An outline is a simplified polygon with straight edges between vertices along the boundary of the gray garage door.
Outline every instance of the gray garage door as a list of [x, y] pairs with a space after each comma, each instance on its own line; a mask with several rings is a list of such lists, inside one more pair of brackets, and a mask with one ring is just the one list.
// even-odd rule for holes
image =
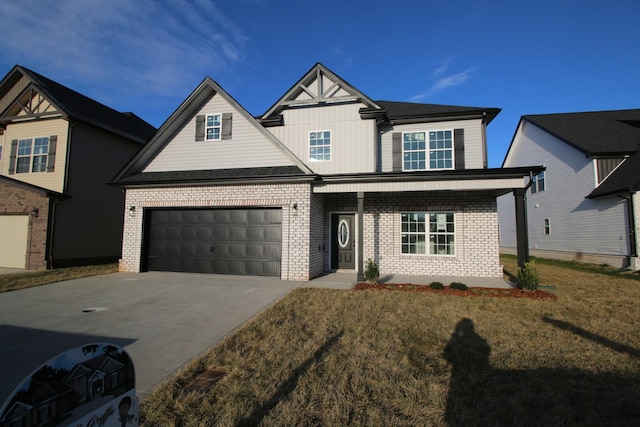
[[145, 230], [147, 270], [155, 271], [170, 271], [268, 276], [280, 276], [281, 261], [282, 209], [260, 208], [258, 209], [167, 209], [146, 211]]

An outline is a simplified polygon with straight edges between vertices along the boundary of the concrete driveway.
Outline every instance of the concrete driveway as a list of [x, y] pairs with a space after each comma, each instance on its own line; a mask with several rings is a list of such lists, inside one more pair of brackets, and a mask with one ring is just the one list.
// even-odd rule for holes
[[301, 286], [303, 282], [282, 281], [276, 278], [179, 273], [150, 272], [146, 273], [119, 273], [84, 278], [0, 294], [0, 407], [20, 382], [35, 369], [52, 357], [68, 349], [95, 342], [110, 342], [124, 347], [133, 360], [136, 371], [136, 394], [141, 398], [191, 360], [204, 352], [261, 311], [270, 306], [295, 287]]

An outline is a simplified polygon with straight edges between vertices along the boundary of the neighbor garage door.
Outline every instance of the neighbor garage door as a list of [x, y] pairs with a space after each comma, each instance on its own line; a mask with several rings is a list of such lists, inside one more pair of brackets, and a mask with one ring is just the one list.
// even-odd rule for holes
[[0, 215], [0, 267], [19, 268], [26, 268], [26, 256], [28, 236], [29, 215]]
[[154, 271], [170, 271], [267, 276], [280, 276], [281, 260], [282, 210], [274, 208], [258, 208], [254, 209], [172, 209], [150, 210], [146, 212], [146, 229], [145, 233], [147, 269]]

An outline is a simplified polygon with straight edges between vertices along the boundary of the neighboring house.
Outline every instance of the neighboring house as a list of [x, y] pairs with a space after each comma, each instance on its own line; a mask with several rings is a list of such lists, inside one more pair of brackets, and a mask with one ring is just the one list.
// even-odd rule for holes
[[155, 132], [155, 128], [131, 113], [120, 113], [21, 66], [15, 66], [0, 82], [0, 267], [35, 269], [54, 268], [91, 263], [117, 262], [121, 254], [124, 196], [121, 190], [106, 184]]
[[[638, 261], [638, 216], [640, 209], [637, 193], [640, 184], [640, 109], [608, 111], [522, 116], [504, 161], [503, 167], [516, 167], [532, 164], [544, 164], [547, 170], [534, 176], [527, 198], [528, 240], [531, 253], [539, 256], [608, 264], [617, 267], [629, 267], [634, 270], [640, 269]], [[501, 244], [505, 251], [516, 246], [513, 219], [513, 200], [499, 200]]]
[[485, 127], [499, 113], [499, 109], [378, 101], [374, 101], [321, 64], [316, 64], [260, 117], [254, 118], [214, 81], [207, 77], [167, 120], [152, 139], [113, 180], [126, 191], [125, 226], [121, 271], [163, 270], [274, 276], [290, 280], [306, 280], [330, 271], [357, 271], [362, 279], [363, 261], [370, 258], [378, 262], [381, 274], [394, 274], [502, 277], [498, 243], [497, 196], [524, 187], [530, 172], [541, 168], [487, 169]]

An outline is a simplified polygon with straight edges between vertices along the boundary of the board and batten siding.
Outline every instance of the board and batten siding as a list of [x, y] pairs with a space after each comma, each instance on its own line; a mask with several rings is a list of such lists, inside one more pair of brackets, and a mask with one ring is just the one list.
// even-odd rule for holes
[[[354, 104], [331, 105], [311, 108], [296, 108], [283, 111], [284, 125], [266, 128], [286, 145], [296, 156], [304, 162], [315, 172], [321, 174], [362, 173], [375, 172], [375, 152], [376, 130], [374, 120], [364, 120], [360, 118], [359, 111], [365, 105], [358, 103]], [[310, 161], [309, 133], [313, 131], [331, 131], [331, 160], [322, 162]]]
[[480, 119], [455, 121], [398, 125], [381, 133], [380, 138], [380, 171], [385, 172], [393, 172], [393, 134], [397, 132], [401, 133], [406, 132], [414, 132], [423, 131], [427, 133], [431, 131], [446, 130], [464, 129], [464, 169], [479, 169], [484, 168], [485, 162], [484, 155], [485, 151], [483, 147], [483, 125]]
[[[527, 195], [527, 215], [529, 235], [529, 246], [531, 250], [539, 250], [569, 252], [577, 255], [586, 254], [624, 256], [629, 254], [628, 225], [625, 201], [615, 196], [592, 200], [585, 197], [594, 189], [594, 164], [584, 153], [559, 140], [533, 124], [523, 121], [517, 132], [504, 166], [509, 167], [542, 165], [546, 166], [545, 177], [545, 191], [533, 194], [529, 191]], [[509, 194], [498, 198], [501, 246], [514, 247], [516, 242], [513, 195]], [[544, 218], [550, 219], [550, 235], [544, 235]]]
[[286, 155], [240, 113], [236, 110], [221, 96], [216, 94], [205, 105], [197, 115], [232, 113], [232, 121], [231, 136], [230, 140], [202, 141], [196, 141], [196, 114], [176, 135], [147, 166], [143, 172], [200, 170], [281, 166], [293, 165], [292, 160]]
[[[0, 173], [11, 178], [54, 191], [59, 192], [64, 192], [66, 161], [66, 156], [68, 141], [68, 133], [69, 125], [67, 121], [63, 119], [51, 119], [49, 120], [37, 120], [14, 123], [8, 125], [2, 138], [3, 146], [2, 159]], [[54, 135], [57, 136], [54, 170], [51, 172], [39, 172], [19, 173], [9, 174], [11, 143], [14, 140], [42, 137], [50, 137]]]
[[23, 75], [7, 92], [4, 97], [0, 98], [0, 112], [5, 111], [7, 107], [15, 101], [26, 87], [30, 84], [30, 80]]

